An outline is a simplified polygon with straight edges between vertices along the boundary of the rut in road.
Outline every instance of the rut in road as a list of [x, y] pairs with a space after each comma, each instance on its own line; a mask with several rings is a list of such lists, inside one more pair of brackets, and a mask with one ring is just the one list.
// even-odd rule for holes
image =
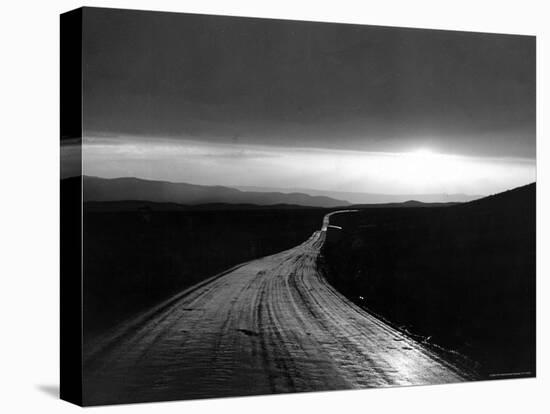
[[88, 349], [84, 365], [84, 402], [89, 405], [99, 404], [263, 394], [457, 382], [469, 379], [468, 374], [442, 359], [424, 346], [405, 336], [352, 303], [336, 291], [324, 278], [319, 262], [320, 251], [326, 235], [325, 231], [317, 231], [304, 243], [289, 250], [240, 265], [221, 275], [199, 284], [161, 306], [129, 323]]

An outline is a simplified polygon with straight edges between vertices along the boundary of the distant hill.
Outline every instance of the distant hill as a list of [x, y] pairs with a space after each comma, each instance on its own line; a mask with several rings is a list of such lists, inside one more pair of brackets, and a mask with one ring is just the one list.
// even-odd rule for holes
[[440, 207], [453, 206], [461, 203], [456, 202], [423, 202], [415, 200], [409, 200], [404, 202], [384, 203], [362, 204], [355, 204], [350, 206], [350, 208], [364, 209], [365, 208], [400, 208], [423, 207]]
[[449, 203], [456, 202], [458, 203], [471, 201], [483, 197], [483, 195], [476, 195], [456, 193], [454, 194], [437, 193], [433, 194], [386, 194], [372, 193], [352, 192], [334, 191], [313, 189], [301, 188], [290, 189], [250, 186], [236, 186], [235, 188], [245, 191], [276, 191], [286, 193], [295, 191], [308, 194], [314, 196], [325, 196], [338, 199], [346, 200], [353, 204], [361, 205], [370, 204], [378, 204], [401, 203], [413, 200], [423, 203]]
[[[86, 201], [84, 205], [87, 212], [134, 212], [139, 211], [144, 212], [149, 211], [153, 212], [170, 211], [215, 211], [222, 210], [226, 211], [233, 210], [274, 210], [297, 209], [317, 209], [326, 207], [307, 206], [288, 204], [277, 204], [267, 205], [245, 204], [211, 203], [202, 204], [186, 205], [176, 203], [158, 202], [153, 202], [145, 200], [123, 200], [119, 201]], [[456, 205], [461, 203], [425, 203], [412, 200], [407, 202], [399, 203], [370, 204], [360, 205], [352, 205], [348, 208], [359, 209], [365, 209], [427, 207], [447, 207]]]
[[116, 201], [131, 200], [138, 201], [143, 200], [160, 203], [174, 203], [186, 205], [213, 204], [251, 204], [263, 206], [284, 204], [285, 205], [305, 206], [331, 208], [331, 207], [348, 206], [349, 202], [324, 196], [313, 196], [302, 193], [263, 192], [243, 191], [237, 189], [221, 186], [207, 186], [184, 183], [176, 183], [161, 181], [154, 181], [128, 177], [109, 179], [87, 176], [83, 176], [83, 201]]

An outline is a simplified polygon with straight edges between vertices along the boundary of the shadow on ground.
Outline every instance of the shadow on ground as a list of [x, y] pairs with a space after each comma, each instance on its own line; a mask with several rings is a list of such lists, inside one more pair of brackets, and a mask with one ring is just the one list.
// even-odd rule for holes
[[42, 385], [37, 385], [36, 388], [45, 394], [51, 397], [58, 399], [59, 397], [59, 385], [57, 384], [46, 384], [48, 385], [40, 384]]

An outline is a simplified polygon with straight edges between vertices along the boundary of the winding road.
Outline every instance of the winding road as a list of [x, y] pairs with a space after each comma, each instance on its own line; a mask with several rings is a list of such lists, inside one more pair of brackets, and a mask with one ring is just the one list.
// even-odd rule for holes
[[179, 399], [347, 389], [404, 385], [434, 384], [464, 381], [468, 375], [419, 343], [402, 334], [355, 305], [336, 291], [325, 279], [319, 259], [330, 216], [324, 218], [323, 227], [302, 244], [286, 251], [242, 264], [190, 288], [138, 317], [88, 347], [84, 363], [84, 401], [86, 405]]

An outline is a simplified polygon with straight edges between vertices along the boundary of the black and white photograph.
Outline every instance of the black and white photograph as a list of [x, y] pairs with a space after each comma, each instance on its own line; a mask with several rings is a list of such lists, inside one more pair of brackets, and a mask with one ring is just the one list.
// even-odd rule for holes
[[550, 32], [545, 4], [539, 1], [455, 0], [320, 1], [316, 0], [57, 0], [50, 2], [27, 0], [4, 3], [0, 17], [2, 106], [0, 312], [0, 413], [66, 413], [113, 411], [122, 414], [395, 414], [544, 413], [548, 412], [550, 287], [545, 278], [550, 274], [549, 165]]
[[[81, 135], [61, 128], [61, 198], [78, 197], [74, 218], [81, 219], [81, 405], [95, 405], [425, 385], [536, 377], [536, 36], [84, 7], [61, 17], [61, 36], [69, 36], [72, 25], [81, 31]], [[68, 279], [79, 274], [62, 274], [62, 295]]]

